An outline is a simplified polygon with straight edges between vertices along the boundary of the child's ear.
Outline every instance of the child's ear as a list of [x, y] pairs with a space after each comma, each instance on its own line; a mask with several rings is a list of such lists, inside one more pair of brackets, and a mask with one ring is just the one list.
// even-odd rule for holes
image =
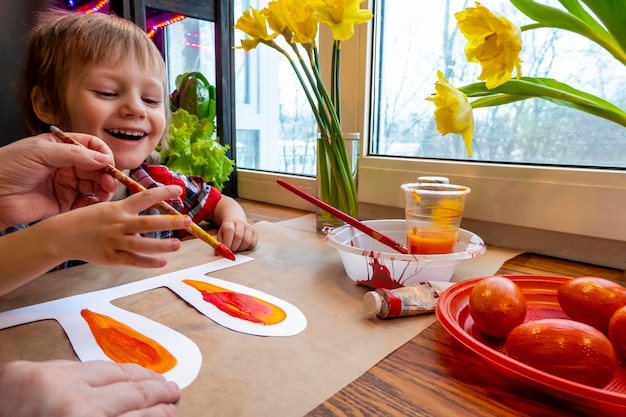
[[47, 124], [54, 125], [58, 123], [57, 117], [50, 107], [48, 102], [43, 95], [39, 86], [35, 86], [31, 92], [31, 104], [34, 112], [38, 119], [43, 122]]

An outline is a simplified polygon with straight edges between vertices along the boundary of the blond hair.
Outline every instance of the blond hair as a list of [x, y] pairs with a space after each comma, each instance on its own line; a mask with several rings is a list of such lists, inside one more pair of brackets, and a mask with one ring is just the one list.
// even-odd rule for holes
[[[49, 125], [41, 121], [36, 115], [31, 102], [31, 93], [37, 86], [47, 107], [58, 113], [60, 128], [69, 129], [69, 117], [66, 102], [66, 94], [71, 73], [82, 71], [85, 67], [108, 60], [122, 60], [132, 57], [139, 63], [150, 69], [162, 74], [166, 122], [170, 119], [167, 89], [167, 75], [163, 58], [154, 43], [140, 28], [130, 21], [114, 15], [97, 13], [83, 14], [54, 9], [40, 13], [37, 23], [30, 33], [23, 73], [23, 94], [24, 118], [28, 133], [34, 135], [49, 131]], [[165, 134], [161, 141], [165, 142]]]

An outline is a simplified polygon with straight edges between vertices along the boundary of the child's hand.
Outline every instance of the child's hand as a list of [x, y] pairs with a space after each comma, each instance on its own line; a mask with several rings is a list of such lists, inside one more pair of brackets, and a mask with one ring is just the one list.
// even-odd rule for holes
[[217, 239], [234, 251], [243, 251], [253, 249], [258, 244], [258, 235], [256, 230], [244, 220], [240, 219], [227, 219], [222, 222], [217, 235]]
[[227, 246], [234, 251], [243, 251], [253, 249], [258, 244], [258, 235], [256, 230], [247, 222], [247, 218], [243, 209], [236, 200], [230, 197], [223, 195], [216, 205], [212, 220], [214, 224], [219, 225], [217, 240]]
[[191, 223], [191, 218], [186, 215], [177, 216], [169, 215], [155, 215], [139, 216], [138, 213], [161, 201], [181, 195], [182, 189], [176, 186], [164, 186], [150, 189], [133, 195], [120, 201], [101, 203], [68, 212], [48, 219], [52, 221], [57, 218], [60, 240], [57, 244], [64, 252], [66, 259], [78, 259], [99, 264], [144, 267], [163, 267], [167, 260], [161, 256], [154, 256], [152, 254], [175, 251], [180, 248], [180, 241], [176, 239], [157, 239], [141, 237], [140, 233], [168, 230], [186, 229]]

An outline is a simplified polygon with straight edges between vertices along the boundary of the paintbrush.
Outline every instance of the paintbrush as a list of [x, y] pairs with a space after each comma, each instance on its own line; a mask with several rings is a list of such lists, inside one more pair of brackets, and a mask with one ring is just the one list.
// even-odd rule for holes
[[351, 216], [337, 209], [309, 194], [286, 182], [278, 178], [277, 183], [292, 192], [320, 208], [324, 210], [371, 237], [397, 251], [403, 254], [409, 254], [408, 249], [402, 244], [385, 235], [384, 235]]
[[[216, 254], [228, 259], [235, 260], [235, 256], [231, 249], [217, 240], [198, 225], [193, 222], [185, 229], [192, 235], [208, 244], [214, 248]], [[105, 172], [109, 174], [119, 181], [133, 193], [136, 193], [147, 190], [146, 188], [110, 164], [104, 168]], [[74, 144], [80, 146], [85, 146], [69, 136], [55, 126], [50, 126], [51, 132], [65, 142], [70, 144]], [[164, 201], [154, 205], [163, 214], [182, 215], [179, 211]]]

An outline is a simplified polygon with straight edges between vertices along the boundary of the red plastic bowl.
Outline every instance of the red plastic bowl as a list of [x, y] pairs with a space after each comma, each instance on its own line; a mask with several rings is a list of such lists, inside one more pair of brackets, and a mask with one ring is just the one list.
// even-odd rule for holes
[[[626, 415], [626, 361], [622, 360], [614, 379], [602, 389], [585, 385], [555, 376], [531, 367], [509, 357], [505, 345], [505, 339], [495, 339], [484, 335], [475, 327], [468, 308], [469, 296], [473, 287], [481, 278], [475, 278], [457, 283], [444, 291], [439, 299], [436, 311], [437, 316], [443, 327], [455, 338], [464, 345], [495, 366], [501, 373], [511, 376], [540, 389], [579, 404], [600, 410], [611, 415]], [[557, 298], [558, 287], [569, 278], [565, 277], [526, 275], [505, 275], [516, 283], [524, 293], [527, 303], [526, 321], [548, 318], [568, 318], [559, 306]]]

